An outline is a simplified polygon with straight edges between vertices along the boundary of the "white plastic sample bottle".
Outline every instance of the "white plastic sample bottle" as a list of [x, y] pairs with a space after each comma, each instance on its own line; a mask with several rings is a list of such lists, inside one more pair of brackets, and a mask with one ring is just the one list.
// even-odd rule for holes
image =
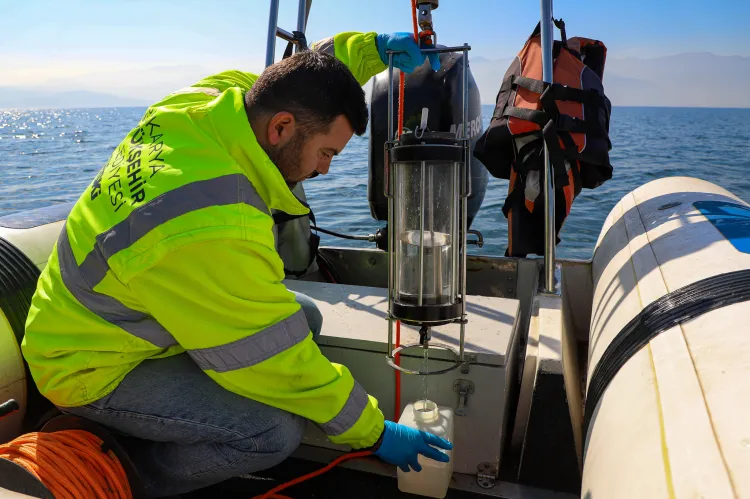
[[[412, 470], [407, 473], [398, 468], [398, 489], [403, 492], [438, 498], [444, 498], [447, 493], [453, 471], [452, 452], [440, 449], [451, 457], [451, 462], [445, 463], [436, 461], [421, 455], [418, 459], [422, 469], [421, 473]], [[450, 407], [440, 406], [429, 400], [419, 400], [406, 406], [398, 422], [403, 425], [430, 433], [453, 442], [453, 411]]]

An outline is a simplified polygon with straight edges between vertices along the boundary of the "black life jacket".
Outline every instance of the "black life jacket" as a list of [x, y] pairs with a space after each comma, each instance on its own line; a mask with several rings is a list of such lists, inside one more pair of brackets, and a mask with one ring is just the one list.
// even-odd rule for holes
[[544, 254], [543, 208], [544, 142], [548, 147], [554, 172], [556, 223], [558, 233], [572, 206], [573, 201], [583, 187], [594, 189], [613, 176], [609, 159], [610, 141], [608, 137], [611, 105], [604, 93], [602, 81], [607, 49], [601, 41], [578, 37], [567, 39], [563, 21], [555, 21], [562, 34], [562, 41], [555, 41], [553, 48], [554, 65], [553, 84], [545, 84], [542, 79], [541, 29], [538, 25], [508, 69], [497, 97], [496, 105], [490, 125], [475, 146], [474, 156], [482, 162], [494, 177], [510, 180], [509, 191], [503, 210], [509, 221], [509, 241], [508, 256], [525, 256], [529, 253]]

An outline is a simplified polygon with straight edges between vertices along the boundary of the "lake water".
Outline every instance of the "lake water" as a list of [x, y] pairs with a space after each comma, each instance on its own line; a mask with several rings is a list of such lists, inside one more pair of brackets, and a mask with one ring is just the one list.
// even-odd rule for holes
[[[716, 183], [750, 202], [750, 109], [617, 108], [613, 109], [611, 125], [613, 179], [594, 190], [584, 190], [576, 200], [562, 233], [558, 253], [561, 258], [590, 258], [604, 220], [613, 206], [629, 191], [656, 178], [672, 176], [693, 176]], [[75, 200], [90, 182], [126, 133], [137, 123], [145, 110], [141, 108], [106, 108], [102, 109], [0, 110], [0, 216], [26, 210]], [[368, 138], [355, 136], [342, 154], [335, 159], [328, 175], [305, 182], [306, 193], [320, 226], [345, 233], [369, 234], [385, 224], [371, 219], [367, 199]], [[503, 255], [507, 244], [507, 222], [501, 210], [507, 191], [507, 181], [490, 178], [487, 195], [472, 228], [482, 231], [486, 245], [481, 249], [472, 248], [472, 253]], [[372, 247], [369, 243], [346, 241], [322, 235], [324, 245]], [[483, 106], [484, 127], [488, 124], [493, 106]]]

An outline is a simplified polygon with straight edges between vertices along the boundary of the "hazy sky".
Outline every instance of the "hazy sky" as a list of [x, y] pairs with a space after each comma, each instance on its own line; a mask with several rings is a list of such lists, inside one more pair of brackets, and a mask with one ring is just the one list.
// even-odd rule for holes
[[[87, 1], [63, 0], [0, 0], [0, 86], [53, 86], [61, 89], [84, 88], [143, 97], [181, 77], [191, 82], [203, 73], [233, 68], [259, 72], [263, 67], [269, 5], [266, 0], [148, 0], [109, 0]], [[555, 15], [566, 20], [569, 34], [601, 39], [608, 45], [610, 57], [652, 57], [688, 52], [710, 52], [721, 55], [750, 56], [750, 0], [620, 0], [556, 0]], [[500, 58], [516, 54], [539, 18], [538, 0], [444, 0], [433, 15], [440, 44], [471, 43], [473, 56]], [[308, 24], [308, 38], [314, 40], [342, 31], [410, 31], [410, 0], [314, 0]], [[297, 0], [281, 0], [280, 25], [291, 31], [295, 26]], [[284, 48], [278, 43], [277, 59]]]

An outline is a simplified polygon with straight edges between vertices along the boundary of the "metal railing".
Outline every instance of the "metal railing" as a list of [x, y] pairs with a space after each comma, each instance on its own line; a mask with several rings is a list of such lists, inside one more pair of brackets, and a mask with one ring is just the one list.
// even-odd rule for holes
[[[555, 262], [556, 258], [555, 195], [554, 176], [548, 148], [545, 141], [544, 152], [545, 163], [544, 188], [545, 218], [544, 284], [545, 293], [555, 294], [556, 290]], [[554, 41], [552, 0], [541, 0], [541, 34], [543, 81], [549, 84], [553, 83], [553, 45]]]
[[[279, 0], [270, 0], [270, 8], [268, 28], [265, 65], [267, 67], [273, 64], [275, 60], [276, 37], [280, 38], [294, 44], [298, 42], [293, 33], [285, 30], [278, 27], [278, 20]], [[304, 33], [306, 26], [307, 18], [309, 10], [308, 8], [311, 1], [307, 0], [298, 0], [297, 32]]]

